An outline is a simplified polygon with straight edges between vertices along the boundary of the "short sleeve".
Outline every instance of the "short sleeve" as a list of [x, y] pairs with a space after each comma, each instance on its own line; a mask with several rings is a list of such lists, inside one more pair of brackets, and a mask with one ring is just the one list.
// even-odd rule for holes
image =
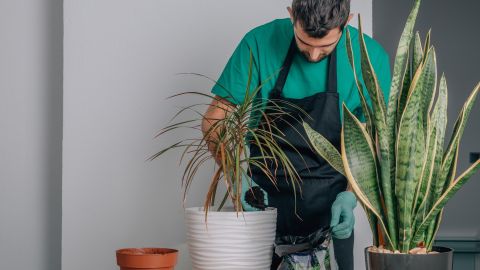
[[251, 94], [259, 85], [259, 71], [256, 60], [257, 48], [251, 45], [255, 43], [250, 40], [252, 39], [247, 34], [238, 45], [224, 69], [217, 82], [212, 89], [212, 93], [226, 99], [235, 104], [239, 104], [243, 102], [247, 91], [247, 85], [250, 85], [249, 90]]

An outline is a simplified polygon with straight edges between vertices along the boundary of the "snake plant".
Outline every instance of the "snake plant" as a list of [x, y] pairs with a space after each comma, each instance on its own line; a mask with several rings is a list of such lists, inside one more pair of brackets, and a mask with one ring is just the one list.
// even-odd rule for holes
[[[474, 163], [460, 175], [456, 174], [460, 142], [471, 110], [480, 88], [479, 83], [467, 99], [455, 123], [453, 132], [449, 144], [445, 147], [444, 143], [447, 124], [447, 104], [448, 100], [447, 83], [444, 75], [438, 80], [435, 48], [430, 43], [430, 32], [423, 45], [419, 33], [414, 34], [414, 27], [420, 5], [420, 0], [415, 0], [413, 8], [408, 18], [397, 51], [388, 102], [385, 105], [383, 93], [371, 64], [360, 25], [361, 71], [365, 86], [366, 94], [361, 86], [359, 77], [355, 69], [350, 34], [347, 32], [347, 51], [354, 74], [366, 122], [362, 123], [343, 105], [344, 113], [340, 152], [323, 137], [306, 124], [305, 128], [314, 148], [322, 156], [336, 169], [345, 175], [366, 212], [373, 234], [374, 245], [405, 253], [416, 247], [426, 248], [430, 252], [441, 221], [444, 207], [447, 202], [469, 179], [480, 167], [480, 160]], [[371, 102], [367, 102], [368, 96]]]

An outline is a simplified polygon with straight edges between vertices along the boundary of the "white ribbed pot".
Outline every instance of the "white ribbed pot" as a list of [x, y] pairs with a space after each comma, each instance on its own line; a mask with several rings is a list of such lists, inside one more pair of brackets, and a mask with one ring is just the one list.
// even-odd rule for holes
[[269, 270], [273, 253], [273, 247], [276, 231], [277, 210], [273, 208], [262, 211], [237, 213], [233, 211], [217, 212], [213, 211], [209, 211], [206, 225], [205, 220], [205, 213], [201, 207], [186, 208], [187, 238], [193, 269], [198, 270]]

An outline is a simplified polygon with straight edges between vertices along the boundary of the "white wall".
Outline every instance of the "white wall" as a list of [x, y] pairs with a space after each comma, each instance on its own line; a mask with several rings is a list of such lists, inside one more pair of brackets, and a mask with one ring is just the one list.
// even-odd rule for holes
[[[152, 140], [153, 135], [168, 121], [176, 105], [164, 100], [168, 95], [187, 90], [209, 92], [212, 83], [204, 79], [173, 75], [180, 72], [197, 72], [216, 78], [243, 35], [253, 27], [279, 17], [286, 17], [290, 0], [248, 0], [236, 1], [214, 0], [139, 1], [117, 0], [66, 0], [64, 4], [65, 30], [63, 179], [63, 248], [62, 265], [65, 270], [88, 269], [116, 269], [114, 252], [116, 248], [138, 246], [170, 246], [185, 249], [184, 227], [180, 183], [181, 170], [177, 165], [177, 155], [171, 155], [151, 163], [144, 160], [168, 143], [168, 139]], [[202, 171], [198, 176], [186, 205], [198, 205], [201, 201], [211, 171]], [[371, 32], [371, 1], [353, 1], [355, 10], [363, 10], [366, 29]], [[367, 225], [359, 220], [357, 227], [357, 239], [370, 238], [359, 231], [368, 231]], [[181, 252], [182, 258], [178, 269], [189, 269], [186, 252]], [[357, 260], [363, 264], [363, 252], [358, 248]]]
[[61, 169], [62, 99], [62, 0], [18, 0], [16, 1], [0, 1], [0, 165], [0, 269], [10, 270], [23, 269], [50, 270], [59, 270], [61, 261]]

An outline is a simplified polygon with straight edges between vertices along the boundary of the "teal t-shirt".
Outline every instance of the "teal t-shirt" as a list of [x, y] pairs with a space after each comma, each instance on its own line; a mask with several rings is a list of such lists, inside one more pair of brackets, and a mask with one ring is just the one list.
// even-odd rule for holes
[[[213, 89], [212, 93], [237, 104], [243, 101], [246, 93], [249, 75], [250, 63], [250, 52], [253, 58], [251, 83], [249, 91], [252, 91], [260, 85], [262, 85], [261, 91], [262, 97], [266, 99], [270, 90], [274, 87], [280, 69], [286, 56], [294, 34], [292, 22], [288, 19], [278, 19], [254, 29], [246, 34], [232, 55]], [[283, 90], [283, 96], [289, 98], [302, 98], [326, 91], [328, 74], [328, 58], [316, 63], [309, 62], [298, 52], [295, 56]], [[344, 30], [341, 38], [336, 48], [337, 52], [337, 81], [339, 97], [339, 107], [344, 103], [362, 122], [364, 119], [361, 107], [360, 99], [354, 78], [353, 71], [348, 59], [346, 44], [346, 31]], [[380, 86], [387, 102], [391, 79], [389, 57], [381, 45], [368, 36], [364, 35], [367, 48], [372, 65], [377, 75]], [[359, 32], [356, 28], [348, 26], [351, 36], [354, 56], [357, 73], [361, 73], [360, 62]], [[363, 81], [360, 74], [361, 85], [365, 88]]]

